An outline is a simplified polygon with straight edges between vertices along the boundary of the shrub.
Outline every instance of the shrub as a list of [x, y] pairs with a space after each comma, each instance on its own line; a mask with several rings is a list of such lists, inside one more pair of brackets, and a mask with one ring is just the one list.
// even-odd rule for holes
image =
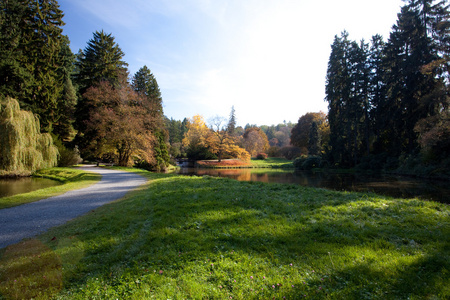
[[268, 157], [269, 156], [265, 153], [258, 153], [256, 157], [256, 159], [263, 160], [267, 159]]
[[300, 148], [298, 147], [292, 146], [288, 146], [280, 149], [280, 155], [285, 158], [291, 160], [301, 156], [302, 154], [302, 152]]
[[319, 168], [323, 167], [324, 162], [320, 156], [302, 156], [298, 158], [293, 162], [295, 168], [302, 170], [310, 170], [314, 168]]

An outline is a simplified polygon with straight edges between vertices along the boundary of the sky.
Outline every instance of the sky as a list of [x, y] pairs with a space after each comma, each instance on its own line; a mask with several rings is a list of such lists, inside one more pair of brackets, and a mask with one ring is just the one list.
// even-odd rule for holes
[[370, 40], [373, 35], [380, 34], [387, 40], [402, 5], [402, 0], [325, 0], [319, 1], [299, 0], [67, 0], [59, 0], [60, 7], [65, 14], [63, 32], [71, 40], [71, 49], [75, 54], [80, 49], [85, 49], [94, 32], [103, 30], [107, 33], [111, 33], [125, 54], [124, 59], [129, 65], [131, 76], [146, 64], [156, 78], [162, 94], [164, 114], [169, 118], [180, 120], [199, 114], [207, 121], [216, 116], [229, 118], [232, 106], [234, 106], [237, 124], [275, 125], [285, 122], [296, 123], [301, 116], [309, 112], [328, 111], [325, 100], [325, 84], [327, 65], [334, 37], [346, 29], [351, 40]]

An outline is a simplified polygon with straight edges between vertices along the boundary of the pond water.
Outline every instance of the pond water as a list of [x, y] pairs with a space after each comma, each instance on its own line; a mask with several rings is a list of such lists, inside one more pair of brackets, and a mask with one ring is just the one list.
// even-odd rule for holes
[[24, 177], [22, 178], [0, 178], [0, 198], [33, 191], [49, 187], [60, 185], [61, 183], [57, 181], [43, 178]]
[[290, 171], [259, 169], [211, 169], [189, 168], [182, 168], [176, 173], [187, 175], [196, 175], [201, 176], [206, 175], [231, 178], [242, 181], [256, 181], [272, 183], [285, 183], [344, 191], [373, 192], [382, 195], [405, 198], [413, 198], [417, 197], [426, 200], [431, 200], [440, 202], [450, 204], [450, 185], [448, 181], [434, 181], [407, 177], [387, 175], [345, 174], [334, 174], [322, 172]]

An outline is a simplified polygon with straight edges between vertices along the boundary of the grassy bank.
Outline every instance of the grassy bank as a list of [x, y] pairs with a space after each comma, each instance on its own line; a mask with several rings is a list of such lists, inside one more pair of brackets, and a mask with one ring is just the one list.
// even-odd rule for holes
[[223, 160], [219, 163], [217, 160], [203, 161], [197, 161], [197, 167], [202, 168], [216, 168], [218, 169], [223, 168], [227, 169], [240, 168], [272, 168], [293, 169], [294, 167], [292, 161], [288, 160], [284, 158], [268, 158], [264, 160], [252, 159], [249, 161], [243, 161], [236, 159], [231, 159]]
[[100, 180], [101, 176], [98, 174], [91, 173], [77, 169], [69, 168], [53, 168], [37, 171], [34, 176], [60, 181], [64, 184], [61, 185], [42, 189], [27, 193], [15, 195], [8, 197], [4, 197], [0, 198], [0, 209], [19, 205], [62, 194], [70, 190], [79, 189], [90, 185]]
[[151, 180], [148, 184], [121, 200], [96, 210], [87, 215], [40, 236], [38, 240], [30, 240], [3, 250], [0, 266], [0, 293], [5, 297], [80, 299], [282, 299], [442, 299], [450, 298], [450, 210], [447, 205], [417, 200], [394, 199], [370, 194], [349, 193], [287, 185], [240, 182], [222, 178], [202, 177], [184, 177], [175, 175], [145, 173]]

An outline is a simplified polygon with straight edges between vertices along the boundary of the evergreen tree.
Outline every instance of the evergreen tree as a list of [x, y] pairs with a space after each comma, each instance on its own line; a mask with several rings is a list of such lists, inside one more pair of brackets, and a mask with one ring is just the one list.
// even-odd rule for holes
[[82, 52], [77, 55], [77, 60], [76, 65], [78, 72], [76, 75], [76, 82], [80, 88], [80, 93], [83, 94], [86, 90], [88, 88], [102, 81], [107, 81], [114, 86], [118, 84], [120, 76], [126, 73], [128, 64], [122, 60], [125, 54], [120, 48], [112, 34], [106, 34], [103, 30], [99, 32], [97, 30], [93, 35], [92, 39], [88, 41], [86, 48]]
[[64, 80], [58, 70], [62, 64], [63, 59], [59, 54], [63, 37], [61, 28], [64, 24], [62, 20], [63, 15], [56, 0], [21, 1], [11, 0], [1, 2], [1, 12], [4, 16], [0, 22], [1, 26], [1, 39], [0, 54], [1, 58], [0, 71], [3, 80], [1, 90], [2, 94], [11, 96], [19, 99], [22, 108], [29, 110], [40, 116], [42, 130], [51, 132], [54, 124], [59, 117], [58, 112], [58, 99], [62, 93]]
[[235, 135], [236, 123], [236, 119], [234, 106], [232, 106], [228, 123], [227, 127], [227, 131], [230, 136], [234, 136]]
[[417, 135], [414, 128], [418, 121], [435, 111], [434, 104], [431, 98], [427, 97], [436, 87], [436, 82], [433, 75], [425, 74], [421, 71], [424, 66], [435, 60], [432, 47], [431, 41], [426, 34], [426, 25], [420, 20], [424, 17], [410, 5], [403, 6], [386, 46], [386, 55], [385, 68], [387, 94], [386, 105], [382, 112], [389, 117], [383, 127], [384, 138], [387, 147], [382, 150], [387, 151], [396, 156], [402, 152], [410, 153], [417, 148]]
[[351, 156], [348, 141], [348, 135], [350, 127], [346, 112], [351, 93], [350, 70], [349, 52], [351, 43], [348, 39], [348, 33], [344, 31], [340, 37], [336, 36], [333, 43], [328, 65], [326, 84], [326, 101], [328, 102], [329, 114], [330, 136], [329, 145], [331, 149], [330, 158], [333, 163], [349, 163]]
[[164, 127], [164, 120], [162, 100], [161, 93], [156, 79], [146, 65], [137, 71], [132, 80], [132, 88], [146, 100], [144, 107], [147, 111], [149, 115], [148, 129], [155, 135], [154, 148], [156, 163], [155, 169], [160, 170], [164, 170], [169, 164], [170, 156], [169, 158], [167, 143], [169, 139], [169, 133]]
[[81, 97], [79, 97], [76, 109], [76, 119], [75, 126], [78, 131], [77, 142], [82, 152], [85, 143], [82, 136], [86, 128], [85, 121], [89, 119], [91, 111], [95, 108], [90, 105], [83, 95], [89, 87], [96, 86], [102, 81], [106, 81], [114, 87], [116, 87], [121, 83], [126, 84], [126, 71], [127, 63], [122, 60], [124, 55], [122, 51], [111, 34], [106, 34], [103, 30], [100, 32], [96, 31], [84, 50], [79, 52], [76, 56], [74, 80], [78, 86]]
[[318, 126], [317, 122], [313, 121], [311, 125], [308, 144], [308, 151], [310, 155], [318, 155], [320, 152], [320, 135]]
[[164, 118], [162, 100], [160, 89], [156, 79], [146, 65], [138, 70], [134, 76], [132, 81], [132, 85], [135, 91], [145, 96], [149, 104], [150, 111], [149, 112], [152, 116], [159, 123], [153, 125], [154, 127], [159, 126], [163, 126], [163, 116]]

